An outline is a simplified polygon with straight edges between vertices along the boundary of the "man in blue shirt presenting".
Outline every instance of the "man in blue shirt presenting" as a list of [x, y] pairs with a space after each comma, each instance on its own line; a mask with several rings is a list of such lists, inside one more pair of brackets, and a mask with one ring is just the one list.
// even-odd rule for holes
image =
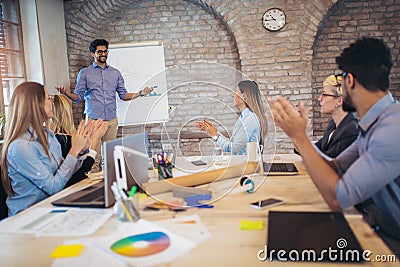
[[[55, 87], [59, 92], [65, 95], [75, 103], [79, 103], [85, 100], [85, 114], [89, 120], [103, 119], [104, 121], [108, 121], [109, 125], [106, 133], [101, 140], [102, 142], [115, 139], [117, 134], [118, 123], [116, 111], [116, 92], [120, 99], [126, 101], [132, 100], [140, 96], [144, 96], [152, 92], [153, 88], [147, 87], [137, 93], [128, 93], [125, 87], [123, 78], [120, 71], [107, 64], [108, 50], [109, 43], [103, 39], [95, 39], [90, 45], [90, 52], [94, 60], [93, 64], [81, 70], [78, 75], [76, 86], [74, 93], [69, 92], [63, 87]], [[97, 153], [96, 159], [91, 172], [99, 171], [101, 159], [101, 145], [100, 142], [96, 149]]]
[[308, 111], [300, 104], [299, 112], [286, 100], [279, 96], [277, 100], [268, 99], [276, 123], [289, 136], [301, 155], [310, 177], [331, 209], [335, 211], [339, 211], [360, 203], [371, 197], [374, 207], [368, 215], [372, 218], [372, 224], [398, 257], [400, 253], [400, 144], [398, 137], [400, 130], [400, 105], [392, 96], [389, 91], [389, 76], [392, 65], [391, 54], [389, 49], [382, 40], [371, 38], [363, 38], [358, 40], [343, 51], [335, 60], [342, 71], [343, 83], [343, 108], [347, 111], [356, 111], [360, 119], [359, 124], [360, 133], [356, 141], [335, 159], [328, 159], [321, 156], [310, 142], [306, 133]]

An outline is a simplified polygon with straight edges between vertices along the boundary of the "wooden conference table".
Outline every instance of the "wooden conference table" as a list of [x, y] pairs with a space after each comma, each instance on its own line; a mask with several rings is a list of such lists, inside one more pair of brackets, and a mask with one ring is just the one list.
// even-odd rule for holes
[[[291, 211], [329, 211], [328, 207], [307, 174], [299, 156], [295, 155], [281, 155], [273, 161], [295, 162], [299, 170], [299, 175], [293, 176], [268, 176], [255, 192], [250, 194], [244, 192], [223, 196], [213, 203], [214, 208], [210, 209], [191, 208], [183, 212], [175, 212], [166, 210], [154, 211], [141, 211], [142, 218], [152, 221], [194, 214], [198, 214], [212, 236], [199, 244], [193, 249], [171, 263], [162, 264], [157, 266], [187, 267], [204, 266], [288, 266], [318, 266], [323, 263], [296, 262], [260, 261], [257, 256], [258, 251], [264, 249], [267, 239], [268, 214], [269, 210]], [[55, 248], [70, 239], [77, 239], [70, 237], [37, 237], [32, 234], [0, 234], [0, 266], [37, 266], [43, 267], [52, 266], [53, 261], [50, 255]], [[380, 239], [354, 210], [345, 211], [345, 216], [350, 225], [362, 248], [372, 251], [374, 255], [393, 255]], [[249, 203], [269, 197], [281, 198], [286, 202], [282, 205], [263, 210], [257, 210], [250, 207]], [[37, 204], [32, 207], [51, 207], [51, 201], [93, 182], [85, 180]], [[240, 230], [240, 223], [241, 219], [252, 221], [264, 221], [264, 227], [263, 231], [245, 230]], [[96, 232], [95, 236], [107, 235], [113, 231], [118, 223], [114, 215]], [[361, 263], [360, 266], [400, 266], [398, 262], [386, 263], [374, 261]], [[221, 186], [217, 183], [205, 188], [215, 190]], [[346, 265], [344, 264], [330, 263], [326, 266]], [[8, 220], [14, 220], [24, 212]], [[167, 196], [172, 193], [165, 193], [159, 197]], [[144, 202], [153, 200], [149, 198], [144, 200]], [[102, 266], [100, 262], [97, 266]]]

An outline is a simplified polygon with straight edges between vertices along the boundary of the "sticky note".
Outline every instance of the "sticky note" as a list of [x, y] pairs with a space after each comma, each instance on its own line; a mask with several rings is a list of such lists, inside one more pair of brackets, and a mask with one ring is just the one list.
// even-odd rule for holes
[[84, 244], [73, 244], [69, 245], [61, 245], [56, 248], [51, 255], [51, 258], [73, 257], [79, 256], [84, 246], [82, 245]]
[[143, 193], [139, 193], [138, 200], [140, 201], [144, 200], [147, 196], [147, 195]]
[[240, 229], [243, 230], [263, 230], [264, 228], [264, 226], [263, 221], [249, 221], [242, 219], [240, 225]]

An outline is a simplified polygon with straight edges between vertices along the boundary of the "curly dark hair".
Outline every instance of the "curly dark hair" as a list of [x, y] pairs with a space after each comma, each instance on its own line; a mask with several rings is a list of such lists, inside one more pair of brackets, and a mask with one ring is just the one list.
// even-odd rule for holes
[[392, 65], [391, 53], [389, 47], [380, 39], [368, 37], [363, 37], [353, 43], [347, 48], [345, 48], [340, 56], [336, 57], [336, 62], [339, 68], [345, 72], [350, 73], [354, 76], [358, 83], [359, 83], [365, 88], [370, 91], [388, 91], [390, 83], [389, 78]]
[[106, 46], [107, 50], [109, 45], [109, 44], [107, 40], [103, 39], [95, 39], [95, 40], [91, 42], [89, 47], [90, 51], [91, 52], [95, 53], [97, 48], [97, 46]]

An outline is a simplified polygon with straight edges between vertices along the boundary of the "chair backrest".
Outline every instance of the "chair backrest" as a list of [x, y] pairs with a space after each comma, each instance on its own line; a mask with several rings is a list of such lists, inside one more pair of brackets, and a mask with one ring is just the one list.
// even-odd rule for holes
[[2, 220], [4, 218], [8, 217], [8, 208], [6, 204], [6, 201], [7, 195], [3, 187], [3, 185], [1, 181], [1, 167], [0, 170], [0, 220]]

